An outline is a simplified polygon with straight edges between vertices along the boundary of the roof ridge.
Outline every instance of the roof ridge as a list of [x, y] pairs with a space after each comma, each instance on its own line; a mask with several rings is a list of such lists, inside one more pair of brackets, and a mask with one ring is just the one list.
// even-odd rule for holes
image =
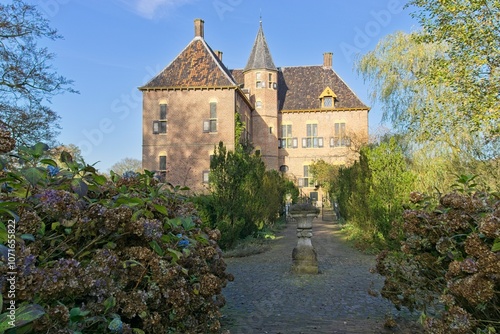
[[201, 39], [201, 37], [197, 36], [196, 36], [169, 62], [164, 68], [159, 71], [156, 75], [143, 85], [140, 87], [144, 87], [148, 85], [159, 76], [169, 67], [173, 64], [176, 59], [184, 52], [185, 52], [188, 47], [197, 39]]
[[[139, 89], [151, 87], [168, 86], [205, 85], [209, 82], [215, 87], [222, 86], [237, 86], [236, 81], [219, 58], [204, 39], [200, 36], [195, 36], [169, 64], [143, 86], [139, 87]], [[202, 60], [195, 65], [205, 69], [210, 69], [209, 73], [205, 76], [203, 75], [204, 71], [200, 71], [185, 65], [178, 65], [186, 62], [185, 57], [193, 57], [193, 52], [197, 53], [196, 58]]]
[[203, 38], [201, 39], [203, 44], [207, 49], [211, 55], [213, 60], [215, 61], [220, 70], [222, 70], [226, 77], [230, 82], [236, 86], [236, 80], [232, 76], [230, 73], [228, 68], [224, 65], [222, 61], [215, 53], [205, 40]]

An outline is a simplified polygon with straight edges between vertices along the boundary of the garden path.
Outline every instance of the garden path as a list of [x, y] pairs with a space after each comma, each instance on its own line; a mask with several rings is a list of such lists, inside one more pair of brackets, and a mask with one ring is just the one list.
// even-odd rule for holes
[[[246, 257], [227, 259], [227, 271], [235, 276], [234, 282], [229, 282], [223, 293], [228, 302], [222, 310], [223, 316], [223, 328], [233, 334], [267, 333], [271, 334], [316, 333], [417, 333], [420, 329], [407, 319], [416, 318], [407, 313], [400, 317], [392, 305], [378, 294], [383, 283], [383, 277], [369, 272], [375, 264], [375, 256], [363, 254], [346, 243], [339, 224], [325, 216], [320, 215], [313, 223], [313, 245], [317, 251], [320, 275], [296, 275], [291, 273], [291, 255], [297, 241], [294, 222], [289, 222], [284, 230], [279, 233], [270, 250], [263, 253]], [[384, 328], [386, 315], [397, 319], [397, 326], [391, 329]]]

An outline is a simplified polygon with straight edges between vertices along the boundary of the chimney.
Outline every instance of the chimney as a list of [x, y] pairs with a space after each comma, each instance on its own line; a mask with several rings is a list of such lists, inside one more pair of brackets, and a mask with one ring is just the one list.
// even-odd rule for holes
[[332, 68], [332, 63], [333, 53], [331, 52], [325, 52], [323, 55], [323, 67], [326, 68]]
[[222, 62], [222, 60], [223, 52], [218, 50], [216, 50], [214, 51], [219, 60]]
[[204, 38], [204, 21], [201, 19], [196, 19], [194, 20], [195, 28], [195, 37], [199, 37]]

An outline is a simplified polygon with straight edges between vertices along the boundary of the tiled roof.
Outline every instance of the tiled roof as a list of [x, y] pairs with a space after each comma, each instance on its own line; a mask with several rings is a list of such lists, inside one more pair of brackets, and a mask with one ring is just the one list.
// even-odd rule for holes
[[[336, 73], [332, 68], [326, 68], [322, 66], [298, 66], [296, 67], [282, 67], [278, 72], [278, 88], [279, 110], [305, 110], [320, 109], [320, 104], [319, 97], [326, 87], [330, 87], [336, 96], [335, 105], [335, 109], [370, 109], [356, 95], [351, 89]], [[244, 83], [244, 77], [243, 70], [238, 69], [229, 70], [238, 85]]]
[[139, 89], [178, 87], [220, 87], [235, 86], [236, 84], [229, 71], [219, 59], [204, 40], [199, 37], [195, 37], [192, 41], [165, 69]]
[[295, 67], [282, 67], [278, 75], [278, 88], [279, 110], [301, 110], [320, 109], [320, 104], [319, 97], [327, 86], [331, 88], [337, 97], [335, 100], [335, 109], [369, 109], [336, 73], [333, 69], [321, 66], [299, 66]]
[[259, 30], [257, 35], [249, 58], [247, 64], [244, 69], [244, 71], [255, 69], [265, 69], [276, 70], [276, 66], [275, 66], [264, 35], [261, 22]]
[[241, 69], [233, 69], [229, 70], [232, 76], [237, 84], [244, 84], [244, 77], [243, 70]]

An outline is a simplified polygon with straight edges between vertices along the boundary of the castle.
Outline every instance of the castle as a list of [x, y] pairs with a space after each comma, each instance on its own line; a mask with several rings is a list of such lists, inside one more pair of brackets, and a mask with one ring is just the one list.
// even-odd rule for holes
[[161, 172], [171, 184], [186, 186], [198, 193], [206, 190], [209, 178], [210, 157], [221, 140], [229, 150], [235, 149], [235, 117], [237, 113], [244, 129], [241, 140], [249, 141], [262, 158], [267, 168], [281, 171], [298, 185], [303, 194], [318, 200], [318, 186], [308, 168], [316, 160], [322, 159], [330, 163], [342, 165], [348, 164], [357, 159], [356, 146], [366, 143], [368, 136], [368, 109], [332, 68], [332, 53], [323, 53], [323, 65], [312, 66], [275, 67], [261, 24], [246, 65], [243, 69], [227, 69], [222, 60], [222, 52], [212, 50], [204, 38], [204, 20], [194, 19], [194, 38], [169, 65], [143, 86], [139, 88], [143, 94], [143, 168]]

